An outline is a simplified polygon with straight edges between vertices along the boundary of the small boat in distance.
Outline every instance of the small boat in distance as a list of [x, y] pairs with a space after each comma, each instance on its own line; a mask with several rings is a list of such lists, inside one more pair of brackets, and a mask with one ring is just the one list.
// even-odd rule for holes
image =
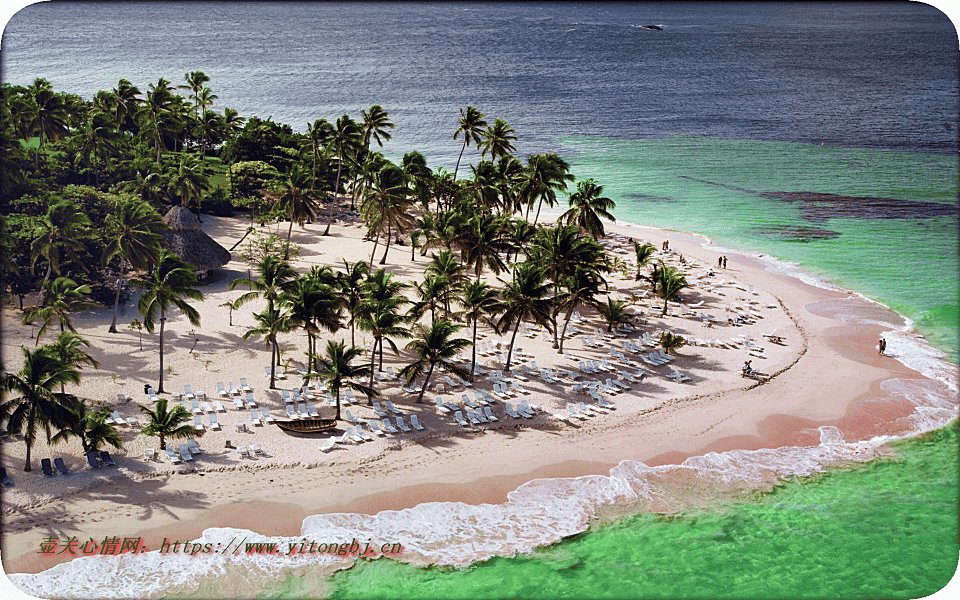
[[275, 420], [274, 423], [283, 430], [300, 433], [310, 433], [327, 431], [336, 427], [337, 420], [332, 418], [323, 418], [313, 417], [294, 420]]

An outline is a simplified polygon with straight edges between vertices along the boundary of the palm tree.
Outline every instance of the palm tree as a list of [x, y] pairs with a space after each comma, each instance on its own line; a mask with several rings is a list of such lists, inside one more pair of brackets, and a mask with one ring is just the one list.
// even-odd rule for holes
[[555, 153], [531, 155], [528, 159], [528, 164], [521, 173], [517, 185], [517, 192], [518, 200], [527, 205], [527, 217], [534, 202], [537, 202], [537, 211], [533, 224], [536, 225], [542, 205], [545, 200], [550, 207], [556, 206], [556, 193], [565, 189], [568, 181], [572, 181], [576, 178], [570, 173], [570, 165]]
[[[79, 253], [87, 251], [81, 240], [91, 223], [87, 216], [77, 211], [75, 206], [66, 201], [51, 204], [44, 215], [38, 219], [39, 236], [31, 244], [31, 270], [40, 256], [47, 260], [47, 267], [43, 280], [44, 284], [50, 279], [51, 273], [60, 274], [64, 257], [81, 263]], [[44, 304], [45, 296], [40, 302]]]
[[272, 310], [280, 295], [290, 284], [292, 280], [296, 277], [296, 273], [287, 262], [273, 255], [266, 255], [257, 265], [257, 279], [239, 278], [232, 281], [229, 288], [233, 290], [242, 285], [246, 285], [253, 289], [243, 294], [234, 301], [237, 308], [258, 297], [262, 297], [267, 301], [268, 309]]
[[581, 306], [599, 307], [597, 296], [602, 293], [601, 287], [606, 288], [606, 284], [595, 270], [578, 266], [572, 275], [563, 280], [564, 291], [556, 297], [556, 307], [558, 311], [566, 308], [566, 313], [562, 330], [559, 335], [559, 342], [554, 347], [559, 349], [559, 353], [563, 355], [563, 344], [567, 328], [574, 310]]
[[175, 170], [171, 169], [168, 175], [167, 186], [169, 196], [183, 206], [196, 205], [198, 218], [204, 191], [210, 187], [210, 180], [203, 172], [203, 165], [195, 156], [182, 154], [180, 158], [179, 167]]
[[591, 179], [576, 182], [577, 191], [570, 195], [569, 202], [570, 208], [560, 216], [559, 222], [572, 223], [577, 225], [583, 230], [591, 234], [595, 238], [603, 237], [605, 233], [601, 218], [615, 221], [615, 217], [608, 211], [615, 209], [616, 204], [609, 198], [601, 197], [604, 188]]
[[471, 141], [479, 145], [482, 139], [482, 133], [487, 124], [484, 118], [484, 114], [480, 112], [472, 106], [467, 106], [466, 109], [460, 109], [459, 128], [454, 132], [453, 139], [456, 140], [462, 132], [464, 140], [454, 173], [453, 178], [455, 180], [461, 158], [465, 149]]
[[662, 315], [666, 315], [669, 300], [673, 299], [681, 290], [690, 286], [683, 274], [678, 272], [674, 267], [664, 267], [659, 270], [657, 278], [660, 288], [660, 293], [664, 300], [664, 305]]
[[377, 141], [378, 146], [382, 147], [384, 141], [389, 141], [392, 136], [386, 129], [395, 129], [395, 124], [389, 121], [389, 114], [379, 105], [373, 105], [368, 112], [364, 110], [361, 111], [363, 123], [363, 145], [369, 147], [371, 140]]
[[270, 389], [275, 389], [275, 370], [280, 361], [280, 354], [278, 342], [278, 334], [290, 331], [294, 325], [294, 320], [288, 312], [284, 312], [276, 307], [270, 307], [259, 313], [253, 313], [257, 325], [243, 334], [242, 339], [245, 341], [254, 336], [262, 336], [271, 349]]
[[371, 368], [364, 365], [354, 365], [350, 363], [363, 352], [360, 348], [353, 346], [347, 348], [344, 341], [328, 340], [325, 357], [314, 355], [314, 359], [321, 380], [325, 382], [335, 398], [336, 404], [336, 419], [340, 421], [340, 389], [347, 388], [368, 396], [368, 403], [372, 402], [370, 398], [381, 395], [370, 386], [362, 385], [359, 381], [371, 374]]
[[660, 338], [660, 343], [667, 354], [670, 354], [671, 350], [675, 350], [687, 344], [686, 339], [679, 335], [668, 332], [664, 332]]
[[71, 400], [68, 395], [55, 391], [57, 386], [67, 383], [80, 384], [80, 374], [76, 367], [63, 363], [46, 346], [33, 350], [23, 347], [24, 366], [17, 374], [7, 373], [0, 380], [0, 390], [18, 395], [0, 404], [0, 419], [6, 422], [6, 431], [17, 434], [22, 433], [26, 444], [25, 471], [31, 471], [31, 450], [36, 438], [38, 428], [44, 428], [48, 444], [52, 437], [51, 427], [64, 428], [71, 422], [71, 414], [64, 405]]
[[46, 305], [33, 307], [24, 312], [22, 324], [27, 325], [38, 319], [42, 322], [36, 337], [36, 345], [54, 321], [59, 322], [60, 333], [68, 329], [72, 332], [76, 331], [71, 322], [69, 314], [79, 310], [84, 310], [96, 307], [96, 303], [81, 300], [84, 296], [91, 293], [91, 288], [87, 285], [79, 285], [73, 280], [67, 277], [58, 277], [45, 285]]
[[330, 143], [336, 152], [338, 163], [336, 182], [330, 202], [327, 227], [322, 235], [329, 235], [329, 230], [333, 220], [333, 210], [336, 203], [336, 198], [339, 193], [339, 189], [342, 167], [348, 153], [362, 141], [362, 135], [357, 125], [348, 115], [344, 114], [337, 121], [330, 138]]
[[319, 211], [319, 207], [312, 197], [305, 193], [309, 183], [307, 174], [296, 165], [292, 166], [287, 179], [283, 184], [284, 189], [277, 206], [278, 210], [288, 218], [290, 222], [284, 256], [284, 260], [288, 260], [292, 228], [295, 221], [300, 226], [311, 219], [315, 213]]
[[444, 312], [448, 314], [450, 311], [450, 300], [455, 299], [466, 280], [465, 269], [454, 253], [448, 250], [444, 250], [437, 254], [432, 254], [432, 260], [423, 273], [428, 274], [434, 274], [445, 279], [448, 287], [443, 297], [444, 307]]
[[405, 154], [402, 159], [401, 165], [411, 187], [411, 196], [417, 200], [425, 212], [429, 211], [430, 191], [432, 176], [432, 172], [427, 165], [426, 159], [423, 154], [417, 151], [412, 151]]
[[368, 223], [368, 227], [371, 231], [376, 230], [377, 234], [370, 260], [372, 264], [381, 232], [386, 232], [387, 239], [385, 252], [379, 264], [385, 264], [394, 230], [398, 235], [415, 226], [415, 219], [408, 213], [411, 203], [406, 184], [406, 177], [401, 169], [395, 165], [390, 164], [377, 173], [370, 188], [366, 192], [363, 203], [360, 208], [361, 214]]
[[408, 386], [426, 370], [426, 376], [422, 384], [416, 403], [422, 403], [424, 394], [436, 366], [445, 371], [453, 373], [460, 377], [470, 376], [467, 370], [451, 362], [454, 357], [462, 350], [470, 345], [470, 341], [462, 338], [451, 339], [452, 335], [459, 331], [460, 327], [446, 320], [439, 320], [431, 323], [429, 328], [419, 324], [415, 325], [414, 330], [416, 336], [406, 345], [406, 349], [414, 352], [417, 359], [400, 370], [399, 376], [404, 377]]
[[601, 316], [607, 324], [607, 332], [611, 331], [617, 326], [621, 324], [630, 324], [632, 321], [632, 316], [626, 312], [627, 306], [626, 302], [620, 300], [616, 300], [608, 296], [606, 303], [599, 303], [596, 307]]
[[641, 245], [638, 241], [634, 240], [633, 245], [635, 252], [637, 267], [637, 272], [635, 278], [636, 282], [642, 279], [647, 279], [654, 283], [654, 293], [655, 291], [655, 281], [641, 274], [641, 269], [648, 265], [653, 260], [653, 256], [657, 251], [656, 247], [648, 242]]
[[503, 313], [497, 323], [496, 330], [501, 335], [512, 327], [513, 331], [505, 367], [505, 371], [509, 372], [515, 339], [521, 322], [529, 319], [551, 331], [552, 311], [552, 302], [547, 297], [550, 291], [541, 268], [530, 262], [522, 262], [515, 268], [513, 281], [509, 283], [499, 280], [506, 285], [502, 292]]
[[28, 131], [39, 136], [39, 143], [36, 156], [36, 165], [39, 169], [39, 158], [42, 153], [45, 139], [52, 140], [65, 137], [69, 131], [68, 121], [69, 115], [68, 107], [65, 102], [63, 96], [54, 92], [50, 83], [46, 79], [38, 78], [26, 89], [23, 117]]
[[143, 323], [148, 332], [153, 333], [159, 318], [159, 380], [157, 392], [163, 394], [163, 358], [164, 354], [163, 341], [167, 311], [172, 307], [179, 309], [187, 318], [191, 324], [198, 327], [200, 323], [200, 316], [197, 310], [187, 303], [186, 299], [198, 301], [203, 300], [203, 294], [194, 287], [198, 285], [196, 274], [192, 266], [166, 249], [162, 249], [156, 264], [144, 280], [134, 279], [131, 284], [144, 290], [138, 304], [138, 310], [144, 319]]
[[204, 431], [196, 429], [191, 423], [193, 417], [189, 410], [181, 404], [176, 404], [168, 411], [168, 399], [162, 398], [156, 402], [154, 409], [150, 409], [142, 405], [138, 407], [140, 411], [147, 415], [149, 422], [141, 431], [145, 435], [159, 437], [160, 450], [166, 450], [166, 439], [182, 439], [194, 436], [199, 437], [203, 435]]
[[135, 117], [139, 109], [140, 104], [143, 102], [140, 96], [142, 92], [127, 79], [119, 79], [117, 87], [112, 90], [114, 98], [114, 119], [120, 131], [131, 133], [136, 131]]
[[144, 201], [126, 198], [118, 202], [116, 213], [106, 216], [106, 227], [110, 238], [103, 254], [103, 263], [107, 264], [116, 254], [120, 254], [121, 258], [117, 277], [113, 316], [109, 332], [117, 333], [116, 325], [120, 291], [126, 265], [139, 269], [144, 269], [152, 262], [156, 262], [160, 252], [162, 239], [162, 232], [166, 227], [159, 213]]
[[105, 422], [111, 413], [111, 409], [105, 406], [91, 411], [83, 399], [77, 399], [64, 405], [73, 417], [68, 424], [52, 437], [51, 442], [56, 443], [75, 437], [79, 439], [84, 453], [95, 452], [106, 444], [118, 449], [122, 449], [122, 439], [120, 433], [114, 425]]
[[399, 355], [399, 350], [392, 337], [404, 337], [408, 336], [408, 330], [404, 327], [409, 321], [408, 317], [400, 314], [399, 308], [408, 302], [404, 299], [395, 298], [385, 300], [370, 302], [363, 306], [359, 323], [361, 329], [370, 333], [374, 339], [374, 343], [371, 349], [371, 360], [370, 385], [373, 386], [373, 368], [379, 347], [380, 365], [381, 371], [383, 364], [383, 344], [385, 340], [390, 345], [395, 355]]
[[344, 259], [345, 272], [337, 273], [337, 286], [342, 296], [343, 305], [350, 318], [347, 324], [351, 327], [351, 346], [355, 346], [355, 326], [360, 313], [361, 305], [363, 298], [363, 289], [362, 285], [365, 279], [369, 274], [369, 265], [363, 260], [355, 262], [352, 266]]
[[481, 157], [485, 156], [488, 151], [492, 160], [507, 156], [513, 153], [515, 149], [512, 142], [517, 140], [514, 129], [502, 119], [497, 118], [493, 126], [488, 127], [482, 134], [483, 140], [477, 143], [481, 149]]
[[156, 151], [156, 163], [161, 161], [161, 152], [165, 149], [162, 138], [169, 117], [175, 109], [172, 88], [168, 80], [160, 78], [157, 84], [150, 84], [145, 100], [141, 105], [136, 115], [140, 125], [141, 132], [150, 136]]
[[476, 346], [477, 328], [479, 320], [491, 318], [503, 308], [498, 298], [498, 292], [485, 282], [477, 281], [475, 282], [467, 282], [464, 287], [463, 295], [460, 301], [464, 309], [463, 315], [467, 323], [472, 323], [472, 354], [470, 374], [472, 380], [476, 364]]
[[315, 343], [321, 327], [332, 333], [336, 332], [341, 326], [343, 300], [332, 286], [322, 282], [318, 276], [308, 275], [297, 279], [281, 296], [280, 300], [283, 306], [288, 308], [293, 323], [303, 328], [307, 334], [308, 340], [308, 372], [314, 372], [311, 355], [316, 352]]
[[479, 281], [485, 264], [497, 276], [508, 267], [500, 255], [508, 253], [511, 247], [504, 234], [505, 219], [491, 214], [481, 214], [473, 216], [467, 223], [467, 227], [463, 229], [455, 239], [454, 243], [460, 249], [465, 263], [474, 266], [476, 280]]
[[[66, 331], [60, 333], [54, 343], [46, 346], [50, 353], [66, 365], [78, 368], [88, 364], [92, 366], [96, 369], [99, 369], [99, 362], [86, 352], [82, 347], [89, 347], [90, 343], [77, 333], [70, 331]], [[61, 384], [61, 393], [65, 392], [63, 384]]]
[[422, 281], [413, 281], [413, 287], [415, 292], [420, 299], [412, 303], [409, 314], [412, 321], [421, 318], [428, 309], [431, 314], [431, 323], [437, 320], [436, 313], [438, 309], [442, 310], [449, 293], [450, 283], [446, 277], [432, 273], [427, 273]]
[[199, 118], [201, 103], [199, 99], [201, 91], [204, 89], [204, 84], [210, 81], [210, 78], [201, 71], [192, 71], [184, 74], [184, 78], [187, 84], [178, 86], [179, 89], [187, 89], [193, 92], [197, 118]]

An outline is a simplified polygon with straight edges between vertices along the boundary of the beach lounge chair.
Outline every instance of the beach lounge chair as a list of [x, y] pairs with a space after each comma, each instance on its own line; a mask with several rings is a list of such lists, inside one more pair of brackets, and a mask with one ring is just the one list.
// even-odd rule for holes
[[242, 377], [239, 381], [240, 389], [241, 391], [246, 392], [252, 392], [252, 388], [248, 385], [246, 379]]
[[226, 412], [226, 410], [222, 403], [218, 401], [214, 401], [211, 403], [214, 410], [214, 411], [219, 412]]
[[234, 400], [234, 405], [235, 409], [239, 410], [243, 410], [244, 408], [244, 403], [242, 399], [238, 397], [234, 397], [233, 402]]
[[582, 414], [590, 416], [602, 414], [600, 410], [593, 406], [586, 405], [584, 402], [581, 401], [576, 404], [578, 411]]
[[358, 402], [353, 394], [353, 390], [347, 388], [343, 390], [342, 399], [346, 398], [345, 399], [347, 404], [358, 404]]
[[496, 403], [496, 400], [485, 390], [479, 390], [483, 399], [487, 402], [484, 403], [492, 405]]
[[522, 418], [520, 414], [514, 410], [511, 403], [505, 401], [504, 406], [504, 412], [509, 416], [515, 419]]
[[54, 472], [51, 465], [51, 460], [48, 458], [43, 458], [41, 461], [41, 468], [44, 475], [53, 476]]
[[[462, 394], [462, 399], [465, 406], [472, 409], [477, 408], [480, 406], [472, 400], [471, 400], [467, 394]], [[476, 393], [478, 399], [482, 398], [478, 389], [475, 393]]]
[[250, 455], [248, 454], [248, 450], [246, 446], [239, 446], [237, 449], [239, 455], [241, 459], [247, 457], [245, 458], [250, 458]]
[[147, 390], [148, 397], [151, 401], [155, 402], [159, 400], [159, 398], [156, 394], [152, 387], [148, 387]]
[[467, 419], [472, 423], [478, 424], [481, 423], [486, 423], [487, 421], [486, 417], [479, 410], [467, 409], [465, 411]]
[[202, 452], [194, 438], [187, 438], [187, 445], [190, 451], [193, 455], [197, 455], [202, 453]]
[[258, 406], [255, 400], [252, 392], [246, 392], [245, 395], [246, 408], [257, 408]]
[[458, 424], [464, 427], [469, 427], [470, 423], [467, 422], [464, 418], [462, 412], [458, 410], [454, 414], [454, 418]]
[[290, 391], [286, 389], [282, 389], [281, 391], [281, 395], [285, 403], [289, 403], [293, 402], [293, 399], [290, 394]]
[[364, 441], [362, 437], [355, 431], [353, 426], [346, 428], [345, 433], [351, 439], [355, 442], [360, 443]]
[[287, 414], [290, 419], [298, 419], [299, 415], [295, 412], [295, 408], [291, 404], [287, 404], [286, 406], [286, 410]]
[[157, 455], [156, 450], [150, 447], [149, 447], [145, 449], [144, 454], [144, 458], [148, 460], [153, 460], [155, 459]]
[[349, 409], [346, 409], [344, 413], [345, 414], [345, 418], [348, 422], [355, 423], [361, 423], [360, 419], [356, 418]]
[[451, 411], [444, 405], [442, 397], [437, 396], [435, 400], [435, 406], [438, 411], [445, 414], [447, 414]]
[[308, 418], [309, 414], [306, 408], [306, 404], [303, 402], [298, 403], [296, 408], [298, 415], [302, 418]]
[[398, 377], [394, 372], [392, 367], [387, 367], [387, 372], [388, 376], [392, 379], [398, 379]]
[[262, 426], [262, 422], [260, 420], [259, 415], [259, 411], [256, 409], [250, 409], [249, 411], [250, 421], [252, 425], [257, 426]]
[[567, 406], [569, 414], [573, 417], [580, 420], [585, 420], [589, 417], [586, 415], [581, 413], [574, 404], [568, 404]]
[[[173, 464], [177, 464], [182, 462], [180, 458], [176, 453], [175, 449], [171, 446], [167, 446], [165, 450], [166, 454]], [[88, 461], [89, 463], [89, 456]]]
[[105, 465], [112, 466], [116, 466], [115, 462], [111, 456], [108, 451], [100, 451], [99, 455], [101, 460]]
[[96, 451], [86, 452], [85, 454], [88, 464], [91, 468], [100, 468], [101, 466], [99, 462], [98, 455]]
[[413, 431], [404, 421], [402, 416], [398, 416], [394, 419], [397, 426], [400, 430], [404, 432], [408, 432]]
[[487, 419], [492, 422], [498, 421], [498, 418], [493, 414], [492, 410], [489, 406], [485, 406], [482, 410]]
[[410, 421], [412, 425], [415, 430], [422, 431], [426, 429], [419, 421], [418, 416], [414, 414], [410, 416]]
[[373, 441], [373, 437], [370, 436], [363, 428], [362, 423], [358, 423], [355, 427], [356, 433], [365, 441]]
[[208, 415], [209, 426], [211, 430], [217, 431], [222, 428], [218, 422], [217, 414], [215, 412]]
[[400, 410], [396, 408], [392, 401], [387, 400], [384, 404], [390, 412], [395, 413], [393, 414], [399, 415], [403, 414]]
[[261, 420], [267, 423], [272, 423], [276, 421], [270, 414], [269, 410], [265, 407], [261, 407]]
[[368, 420], [367, 424], [371, 431], [378, 436], [385, 436], [386, 432], [380, 428], [379, 422], [375, 420]]
[[319, 417], [319, 414], [313, 402], [308, 402], [306, 407], [307, 409], [308, 416], [313, 417]]
[[393, 434], [395, 433], [399, 433], [399, 431], [386, 417], [380, 423], [384, 430], [388, 432]]
[[266, 456], [266, 452], [259, 447], [258, 445], [252, 444], [249, 446], [249, 450], [252, 456], [253, 455], [261, 455]]
[[327, 452], [332, 449], [336, 446], [337, 442], [336, 438], [332, 438], [325, 439], [324, 443], [320, 444], [319, 449], [323, 452]]
[[384, 418], [388, 417], [388, 415], [381, 407], [379, 402], [374, 402], [372, 406], [375, 412], [379, 417]]
[[335, 407], [336, 405], [336, 400], [330, 392], [326, 392], [326, 398], [328, 406]]
[[217, 382], [217, 388], [218, 396], [223, 397], [227, 397], [228, 394], [224, 387], [224, 385], [222, 381], [218, 381], [220, 382]]
[[201, 405], [202, 412], [206, 413], [210, 413], [215, 411], [214, 410], [210, 403], [204, 402], [202, 402]]
[[443, 376], [444, 381], [452, 388], [457, 387], [458, 383], [453, 380], [448, 376], [444, 375], [446, 376]]
[[194, 428], [200, 431], [204, 431], [205, 428], [202, 422], [202, 416], [198, 414], [199, 415], [194, 415], [194, 419], [193, 422]]
[[127, 423], [125, 419], [123, 419], [119, 412], [115, 410], [112, 413], [110, 418], [112, 418], [113, 422], [119, 425], [126, 425]]
[[190, 452], [190, 447], [186, 444], [181, 444], [177, 449], [179, 455], [180, 453], [180, 459], [186, 462], [193, 462], [193, 452]]

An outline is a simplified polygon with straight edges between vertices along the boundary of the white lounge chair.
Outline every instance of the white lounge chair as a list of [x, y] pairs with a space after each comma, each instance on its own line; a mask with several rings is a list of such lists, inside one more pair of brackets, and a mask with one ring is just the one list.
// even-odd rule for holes
[[412, 414], [414, 415], [410, 415], [410, 420], [412, 425], [416, 430], [421, 431], [425, 430], [425, 427], [420, 423], [418, 418], [416, 414]]
[[444, 406], [442, 398], [438, 396], [435, 400], [435, 406], [438, 411], [447, 415], [450, 411], [446, 406]]
[[398, 416], [394, 419], [397, 426], [400, 430], [404, 432], [408, 432], [412, 430], [404, 421], [402, 416]]
[[259, 417], [259, 411], [256, 409], [251, 409], [249, 410], [251, 424], [257, 426], [261, 426], [262, 424]]
[[206, 402], [202, 402], [201, 405], [202, 412], [209, 413], [214, 412], [214, 410], [210, 403]]
[[488, 406], [482, 408], [484, 414], [490, 422], [491, 421], [498, 421], [498, 418], [493, 414], [492, 409]]
[[381, 407], [379, 402], [373, 402], [373, 408], [375, 412], [379, 417], [384, 418], [388, 417], [388, 415]]
[[195, 455], [201, 454], [202, 452], [194, 438], [187, 438], [187, 445], [191, 453]]
[[461, 411], [456, 411], [454, 414], [454, 418], [458, 424], [464, 427], [469, 427], [470, 424], [465, 420]]
[[361, 435], [355, 431], [353, 427], [347, 427], [345, 433], [355, 442], [360, 443], [364, 441]]
[[246, 393], [247, 392], [252, 392], [252, 388], [249, 387], [247, 383], [245, 378], [241, 378], [239, 381], [241, 391]]
[[183, 461], [193, 461], [193, 456], [187, 444], [181, 444], [179, 447], [179, 455]]
[[287, 414], [290, 419], [299, 419], [299, 415], [297, 414], [293, 405], [289, 404], [286, 405], [286, 410]]
[[355, 423], [360, 423], [361, 421], [353, 415], [351, 411], [347, 408], [344, 413], [345, 414], [345, 418], [348, 422]]
[[504, 410], [507, 415], [515, 419], [522, 418], [520, 414], [514, 410], [511, 403], [505, 401], [504, 406]]
[[320, 444], [319, 449], [324, 452], [327, 452], [332, 449], [336, 446], [337, 442], [336, 438], [332, 438], [325, 439], [324, 443]]
[[168, 446], [165, 450], [166, 454], [173, 464], [177, 464], [181, 462], [181, 458], [177, 454], [175, 450], [172, 446]]
[[402, 415], [403, 413], [397, 408], [395, 406], [392, 402], [388, 400], [384, 403], [388, 410], [393, 413], [397, 415]]
[[381, 421], [381, 424], [386, 431], [390, 433], [399, 433], [399, 430], [386, 418]]
[[217, 381], [217, 386], [218, 396], [223, 397], [227, 397], [227, 392], [224, 387], [224, 385], [222, 381], [218, 382]]
[[261, 420], [268, 423], [272, 423], [276, 420], [270, 415], [269, 410], [265, 407], [261, 407]]
[[308, 402], [307, 405], [307, 411], [309, 416], [312, 417], [319, 417], [319, 414], [313, 402]]
[[229, 384], [229, 395], [232, 396], [239, 396], [240, 392], [232, 380]]
[[385, 436], [386, 432], [380, 428], [378, 421], [374, 420], [369, 420], [368, 425], [373, 433], [379, 436]]
[[111, 417], [116, 424], [122, 425], [126, 425], [126, 422], [122, 417], [118, 411], [113, 411]]
[[298, 415], [302, 418], [307, 418], [309, 415], [304, 402], [298, 403], [296, 408]]
[[214, 401], [213, 400], [212, 405], [216, 412], [226, 412], [226, 410], [222, 403], [218, 401]]
[[204, 431], [205, 428], [202, 422], [202, 418], [200, 414], [194, 416], [194, 420], [193, 422], [194, 428], [200, 431]]
[[221, 429], [221, 428], [218, 422], [217, 414], [215, 412], [209, 414], [208, 417], [209, 425], [210, 429], [216, 431]]
[[362, 423], [358, 423], [355, 427], [356, 433], [365, 441], [373, 441], [373, 438], [363, 430]]
[[573, 404], [567, 404], [568, 411], [571, 416], [580, 420], [586, 420], [588, 417], [577, 410], [576, 406]]
[[243, 410], [244, 408], [244, 404], [242, 399], [238, 397], [234, 397], [233, 402], [234, 400], [234, 403], [235, 409], [239, 410]]

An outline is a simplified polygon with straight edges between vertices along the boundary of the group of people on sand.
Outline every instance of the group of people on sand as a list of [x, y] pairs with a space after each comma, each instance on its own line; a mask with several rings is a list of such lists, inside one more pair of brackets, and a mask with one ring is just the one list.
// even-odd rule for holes
[[881, 337], [878, 344], [878, 354], [880, 355], [884, 355], [886, 348], [887, 344], [884, 338]]
[[727, 267], [727, 258], [726, 256], [722, 256], [718, 258], [718, 267], [721, 268], [726, 269]]

